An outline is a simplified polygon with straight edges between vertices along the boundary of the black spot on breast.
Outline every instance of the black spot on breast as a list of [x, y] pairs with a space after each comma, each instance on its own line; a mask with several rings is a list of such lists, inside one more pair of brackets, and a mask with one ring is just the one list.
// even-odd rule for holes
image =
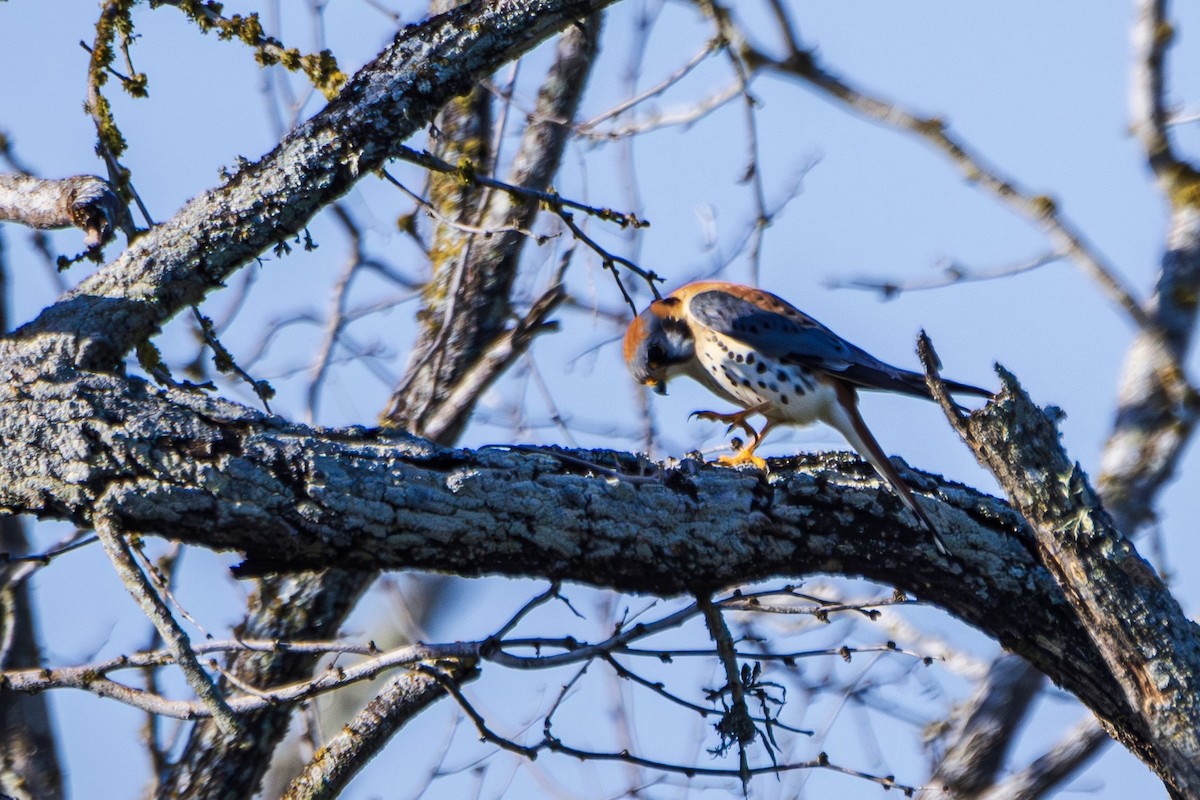
[[746, 362], [749, 366], [755, 364], [756, 359], [753, 353], [746, 355]]
[[803, 396], [806, 391], [803, 386], [799, 384], [796, 384], [792, 387], [798, 396]]
[[738, 353], [735, 357], [736, 362], [738, 363], [742, 363], [744, 359], [743, 355]]
[[779, 388], [778, 384], [773, 383], [769, 385], [769, 390], [773, 393], [779, 393]]
[[747, 388], [751, 387], [751, 381], [747, 378], [743, 378], [741, 381], [741, 385]]
[[766, 388], [766, 384], [764, 380], [759, 380], [756, 385], [760, 388]]
[[765, 363], [758, 363], [756, 370], [758, 374], [762, 374], [767, 371], [767, 367]]
[[781, 368], [776, 374], [779, 381], [787, 381], [787, 372]]
[[786, 393], [780, 396], [780, 402], [784, 405], [789, 404], [789, 397]]

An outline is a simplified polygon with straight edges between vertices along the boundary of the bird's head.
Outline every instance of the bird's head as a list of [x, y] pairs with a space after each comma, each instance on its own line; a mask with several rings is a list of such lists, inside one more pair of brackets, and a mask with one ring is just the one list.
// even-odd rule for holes
[[627, 367], [635, 379], [660, 394], [666, 394], [665, 384], [671, 377], [684, 371], [694, 356], [694, 341], [690, 330], [682, 315], [682, 301], [675, 297], [668, 297], [654, 302], [631, 323], [624, 337], [624, 355]]

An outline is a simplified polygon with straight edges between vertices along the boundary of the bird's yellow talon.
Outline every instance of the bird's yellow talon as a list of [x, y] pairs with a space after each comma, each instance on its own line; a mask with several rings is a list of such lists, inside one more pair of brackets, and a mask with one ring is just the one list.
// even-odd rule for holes
[[736, 467], [745, 464], [750, 464], [764, 472], [769, 472], [769, 468], [767, 462], [762, 458], [755, 455], [751, 452], [744, 450], [732, 456], [719, 456], [716, 463], [722, 466]]

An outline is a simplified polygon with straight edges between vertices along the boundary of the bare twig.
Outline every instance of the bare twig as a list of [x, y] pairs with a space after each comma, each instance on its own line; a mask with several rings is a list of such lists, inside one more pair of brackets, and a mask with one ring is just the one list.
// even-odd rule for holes
[[[88, 536], [86, 530], [76, 528], [43, 553], [20, 555], [9, 553], [0, 553], [0, 563], [5, 565], [0, 572], [0, 586], [13, 586], [23, 582], [38, 569], [47, 565], [57, 557], [93, 543], [98, 540], [93, 536]], [[10, 567], [13, 564], [20, 565]]]
[[1167, 127], [1169, 114], [1165, 96], [1165, 56], [1176, 32], [1166, 17], [1167, 0], [1137, 0], [1137, 18], [1132, 29], [1134, 52], [1130, 100], [1133, 132], [1140, 140], [1150, 165], [1165, 191], [1171, 194], [1177, 189], [1176, 182], [1182, 178], [1194, 184], [1196, 177], [1193, 170], [1188, 170], [1174, 153]]
[[[164, 746], [161, 740], [161, 730], [163, 718], [152, 712], [146, 711], [141, 734], [152, 766], [151, 775], [152, 787], [156, 787], [169, 762], [168, 755], [169, 747]], [[182, 559], [183, 546], [175, 542], [164, 555], [148, 569], [160, 588], [171, 582], [176, 574]], [[143, 669], [145, 691], [151, 695], [160, 695], [159, 680], [159, 665], [152, 665]], [[150, 625], [150, 640], [143, 650], [157, 650], [162, 644], [162, 637], [157, 628]], [[146, 561], [145, 553], [139, 548], [134, 553]], [[169, 599], [182, 610], [174, 598], [168, 595]], [[184, 616], [195, 623], [190, 616]]]
[[757, 101], [750, 92], [749, 87], [754, 75], [752, 69], [745, 61], [742, 53], [735, 48], [726, 47], [743, 100], [743, 108], [746, 131], [747, 162], [742, 180], [751, 184], [755, 211], [753, 231], [750, 241], [750, 268], [751, 284], [758, 285], [761, 269], [761, 258], [763, 238], [773, 219], [768, 212], [763, 179], [763, 170], [761, 162], [757, 116]]
[[301, 71], [327, 99], [332, 99], [346, 80], [346, 75], [339, 70], [334, 56], [326, 49], [314, 54], [302, 55], [294, 48], [287, 48], [277, 39], [265, 35], [257, 13], [226, 18], [220, 12], [220, 4], [197, 3], [180, 0], [160, 0], [159, 5], [169, 5], [179, 8], [197, 24], [202, 31], [217, 30], [220, 39], [244, 42], [255, 49], [256, 60], [263, 66], [278, 64], [290, 71]]
[[269, 401], [275, 394], [274, 388], [265, 380], [255, 378], [244, 369], [217, 337], [214, 324], [211, 319], [202, 314], [197, 306], [192, 306], [193, 317], [200, 334], [213, 353], [213, 361], [218, 370], [223, 373], [231, 373], [247, 384], [262, 403], [266, 411], [270, 413]]
[[622, 102], [576, 127], [576, 133], [584, 135], [591, 135], [597, 126], [603, 122], [623, 114], [630, 109], [647, 100], [661, 95], [688, 75], [700, 64], [722, 47], [719, 39], [711, 39], [693, 57], [675, 72], [659, 83]]
[[901, 281], [885, 278], [864, 277], [848, 279], [831, 278], [824, 282], [827, 287], [837, 289], [847, 288], [878, 292], [883, 300], [890, 299], [904, 292], [931, 290], [964, 283], [988, 281], [1011, 277], [1055, 263], [1069, 257], [1066, 253], [1048, 252], [1033, 259], [1019, 263], [980, 269], [974, 269], [952, 260], [940, 265], [941, 275], [918, 279]]
[[543, 244], [552, 237], [548, 235], [539, 235], [526, 228], [514, 225], [492, 228], [470, 225], [451, 218], [439, 212], [434, 204], [424, 197], [406, 186], [385, 169], [381, 171], [381, 175], [416, 203], [431, 218], [440, 224], [447, 226], [464, 233], [481, 235], [489, 237], [496, 234], [508, 232], [517, 233], [533, 240], [538, 245]]
[[396, 156], [429, 170], [455, 176], [465, 182], [503, 191], [519, 198], [530, 199], [543, 204], [557, 213], [564, 209], [574, 209], [605, 221], [611, 221], [622, 227], [647, 227], [649, 223], [634, 214], [585, 204], [563, 197], [556, 192], [514, 185], [479, 174], [468, 165], [453, 165], [427, 152], [402, 147]]
[[[601, 653], [600, 658], [611, 667], [617, 677], [631, 681], [672, 703], [706, 718], [716, 715], [723, 718], [728, 714], [727, 710], [714, 708], [689, 701], [667, 690], [661, 681], [649, 679], [635, 672], [617, 660], [613, 653]], [[812, 735], [812, 731], [785, 725], [772, 718], [755, 716], [751, 714], [748, 719], [753, 723], [770, 724], [801, 735]], [[674, 656], [674, 651], [662, 651], [656, 655], [660, 660]], [[716, 650], [705, 653], [711, 657], [717, 657]], [[632, 655], [640, 655], [635, 651]]]
[[[712, 16], [719, 32], [752, 70], [767, 69], [802, 81], [855, 112], [880, 123], [918, 136], [942, 153], [963, 172], [969, 181], [987, 191], [1037, 224], [1049, 238], [1055, 250], [1067, 253], [1138, 326], [1145, 328], [1150, 324], [1142, 305], [1117, 272], [1060, 211], [1052, 197], [1027, 191], [974, 153], [966, 143], [950, 132], [946, 121], [936, 117], [922, 117], [853, 85], [837, 76], [821, 64], [814, 50], [794, 47], [782, 58], [776, 58], [751, 44], [726, 7], [710, 0], [697, 0], [701, 7]], [[799, 40], [794, 31], [788, 30], [783, 38], [794, 45]]]
[[[451, 681], [443, 681], [443, 685], [475, 725], [482, 739], [503, 749], [533, 759], [542, 750], [564, 754], [583, 760], [598, 761], [615, 761], [691, 776], [730, 777], [743, 780], [756, 775], [777, 774], [800, 769], [824, 768], [877, 783], [888, 788], [895, 788], [911, 798], [917, 787], [898, 784], [892, 776], [878, 776], [832, 764], [825, 753], [810, 761], [734, 770], [671, 763], [638, 756], [627, 752], [608, 752], [585, 750], [568, 745], [552, 733], [548, 724], [542, 740], [532, 745], [523, 745], [494, 732], [480, 714]], [[421, 669], [436, 676], [436, 671], [423, 665]], [[565, 694], [568, 684], [559, 696], [559, 703]], [[575, 680], [583, 674], [576, 673]]]
[[159, 632], [175, 657], [175, 662], [183, 672], [189, 684], [224, 732], [228, 734], [237, 730], [239, 724], [233, 711], [221, 695], [210, 677], [203, 670], [197, 661], [188, 636], [175, 620], [135, 561], [114, 519], [110, 515], [98, 514], [95, 529], [101, 543], [127, 589]]
[[[602, 220], [614, 222], [622, 228], [629, 227], [638, 228], [648, 226], [648, 222], [629, 212], [619, 212], [612, 209], [592, 206], [565, 198], [553, 191], [545, 191], [514, 185], [482, 175], [466, 166], [455, 166], [427, 152], [401, 148], [400, 157], [433, 171], [455, 175], [465, 182], [503, 191], [520, 198], [537, 202], [557, 215], [579, 240], [601, 256], [603, 264], [617, 276], [615, 264], [619, 264], [640, 277], [650, 286], [656, 297], [660, 297], [656, 284], [663, 279], [652, 271], [645, 270], [629, 260], [610, 253], [582, 230], [568, 209], [575, 209]], [[630, 307], [637, 311], [636, 306], [622, 285], [622, 293]]]
[[[77, 688], [104, 697], [112, 698], [139, 709], [177, 719], [192, 719], [212, 717], [212, 708], [201, 702], [169, 699], [123, 685], [106, 676], [118, 670], [179, 664], [175, 651], [167, 649], [115, 658], [102, 663], [78, 667], [8, 671], [2, 676], [5, 684], [16, 691], [35, 692], [58, 688]], [[478, 657], [480, 643], [456, 643], [443, 645], [408, 645], [381, 654], [375, 647], [376, 655], [350, 667], [333, 668], [311, 679], [269, 689], [251, 686], [245, 695], [227, 698], [227, 705], [233, 712], [244, 714], [283, 704], [294, 703], [358, 682], [374, 678], [386, 670], [411, 666], [422, 661]], [[257, 640], [249, 643], [236, 641], [206, 642], [189, 646], [189, 656], [194, 662], [197, 655], [217, 651], [291, 654], [308, 653], [368, 652], [373, 645], [364, 646], [333, 642], [287, 643]]]
[[669, 127], [690, 126], [710, 115], [742, 95], [742, 88], [739, 82], [735, 82], [710, 94], [677, 110], [651, 112], [634, 119], [599, 130], [593, 129], [582, 131], [579, 135], [591, 140], [612, 141], [625, 139]]
[[113, 116], [110, 103], [101, 90], [110, 75], [116, 76], [129, 94], [135, 97], [145, 97], [147, 81], [145, 74], [121, 75], [112, 70], [111, 65], [114, 58], [113, 43], [117, 39], [128, 65], [130, 61], [128, 49], [134, 31], [129, 4], [115, 0], [104, 0], [96, 27], [96, 35], [92, 47], [80, 42], [90, 57], [87, 78], [87, 101], [84, 108], [92, 118], [97, 132], [97, 152], [105, 162], [110, 182], [124, 201], [132, 197], [148, 226], [154, 224], [147, 208], [132, 185], [130, 170], [119, 161], [127, 146]]

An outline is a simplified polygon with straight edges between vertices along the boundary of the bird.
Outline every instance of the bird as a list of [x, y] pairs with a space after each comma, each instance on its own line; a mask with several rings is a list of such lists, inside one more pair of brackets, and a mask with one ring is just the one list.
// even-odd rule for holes
[[[728, 433], [737, 427], [751, 438], [735, 455], [719, 457], [718, 463], [729, 466], [751, 464], [765, 471], [767, 462], [754, 454], [768, 432], [778, 425], [806, 425], [820, 421], [836, 429], [892, 488], [904, 504], [931, 533], [939, 553], [949, 554], [932, 523], [863, 420], [858, 408], [858, 389], [883, 390], [932, 400], [923, 375], [887, 364], [844, 339], [813, 318], [774, 294], [746, 285], [717, 281], [696, 281], [654, 301], [630, 323], [622, 344], [626, 365], [636, 381], [666, 395], [666, 382], [679, 375], [691, 377], [719, 397], [742, 408], [734, 412], [696, 411], [690, 416], [729, 424]], [[961, 382], [945, 381], [950, 392], [992, 397], [987, 390]], [[767, 422], [756, 430], [747, 419], [760, 414]]]

